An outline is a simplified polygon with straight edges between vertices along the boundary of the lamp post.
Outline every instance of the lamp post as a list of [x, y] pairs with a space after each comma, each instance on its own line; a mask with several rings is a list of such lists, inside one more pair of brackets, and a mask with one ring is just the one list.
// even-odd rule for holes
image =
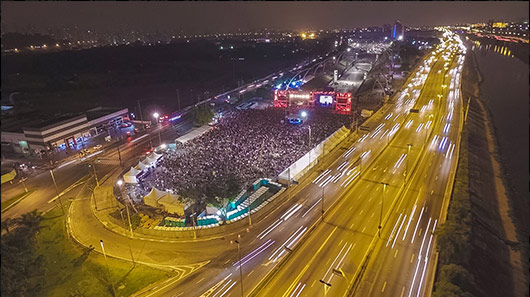
[[[131, 236], [132, 237], [134, 237], [130, 216], [130, 211], [129, 213], [128, 205], [129, 199], [126, 198], [128, 197], [123, 197], [125, 206], [126, 206], [126, 210], [128, 219], [128, 223]], [[121, 192], [123, 196], [127, 195], [127, 192], [123, 189], [122, 184], [123, 186], [123, 182], [121, 179], [117, 181], [117, 185], [119, 186]]]
[[50, 169], [50, 174], [53, 181], [54, 185], [57, 195], [59, 202], [61, 206], [61, 209], [64, 216], [65, 213], [64, 208], [61, 200], [57, 185], [54, 177], [53, 170], [54, 169]]
[[244, 295], [243, 285], [242, 268], [241, 260], [240, 247], [240, 241], [241, 237], [238, 233], [238, 240], [233, 241], [238, 244], [238, 251], [239, 265], [240, 279], [241, 287], [240, 285], [241, 291], [241, 296], [243, 297]]
[[111, 279], [110, 270], [109, 268], [107, 259], [103, 243], [103, 240], [100, 240], [100, 244], [102, 248], [102, 250], [104, 257], [106, 265], [108, 276], [109, 283], [110, 283], [112, 288], [113, 294], [113, 296], [116, 296], [116, 294], [114, 286]]
[[249, 226], [253, 225], [252, 224], [251, 217], [251, 207], [252, 201], [250, 197], [249, 198], [248, 212], [249, 222]]
[[312, 127], [308, 126], [309, 140], [309, 147], [311, 147], [311, 128]]
[[193, 228], [194, 238], [195, 239], [197, 238], [196, 231], [196, 227], [194, 217], [196, 214], [197, 213], [192, 213], [191, 216]]
[[[159, 114], [160, 113], [156, 112], [154, 114], [153, 112], [153, 117], [154, 117], [157, 124], [158, 127], [160, 123], [159, 122]], [[160, 126], [159, 129], [158, 133], [159, 139], [159, 144], [161, 144], [162, 143], [161, 138]]]
[[321, 214], [322, 220], [324, 220], [324, 212], [325, 214], [324, 205], [324, 199], [325, 185], [323, 185], [322, 188], [321, 207], [322, 205]]
[[381, 208], [379, 221], [378, 230], [378, 235], [380, 239], [381, 237], [382, 221], [383, 207], [384, 199], [384, 195], [386, 188], [389, 184], [387, 183], [381, 182], [381, 183], [383, 186], [383, 190], [381, 204]]

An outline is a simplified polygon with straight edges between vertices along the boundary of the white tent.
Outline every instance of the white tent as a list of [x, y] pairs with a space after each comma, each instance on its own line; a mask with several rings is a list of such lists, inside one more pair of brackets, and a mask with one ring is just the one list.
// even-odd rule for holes
[[217, 213], [219, 210], [218, 208], [211, 206], [206, 206], [206, 215], [217, 215]]
[[133, 167], [131, 167], [131, 168], [128, 172], [123, 175], [123, 180], [127, 183], [137, 183], [137, 181], [136, 177], [141, 171]]
[[167, 194], [165, 191], [161, 191], [153, 187], [151, 191], [148, 195], [144, 196], [144, 204], [150, 206], [154, 207], [158, 207], [159, 206], [158, 202], [160, 199], [161, 198]]
[[137, 166], [140, 170], [142, 170], [151, 166], [147, 160], [146, 158], [144, 161], [140, 161]]
[[151, 153], [145, 160], [149, 162], [151, 164], [155, 164], [156, 160], [161, 156], [154, 153]]
[[184, 204], [179, 201], [178, 196], [170, 193], [167, 193], [167, 194], [158, 200], [158, 203], [163, 206], [163, 207], [167, 212], [181, 216], [185, 215], [184, 214]]

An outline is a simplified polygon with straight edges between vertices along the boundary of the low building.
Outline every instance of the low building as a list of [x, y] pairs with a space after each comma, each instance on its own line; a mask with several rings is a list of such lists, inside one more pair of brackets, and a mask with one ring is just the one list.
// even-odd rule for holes
[[35, 114], [23, 116], [14, 115], [12, 118], [3, 120], [1, 136], [2, 149], [16, 153], [31, 154], [38, 154], [43, 151], [67, 149], [76, 149], [90, 138], [98, 135], [110, 128], [118, 127], [127, 117], [128, 109], [110, 108], [98, 107], [82, 113], [76, 114], [69, 114], [51, 118], [46, 118], [39, 114]]

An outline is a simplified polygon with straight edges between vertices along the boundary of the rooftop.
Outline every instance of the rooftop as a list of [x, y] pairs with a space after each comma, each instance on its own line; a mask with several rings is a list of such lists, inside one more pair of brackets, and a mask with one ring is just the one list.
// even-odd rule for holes
[[97, 107], [92, 109], [91, 109], [86, 112], [87, 120], [90, 121], [113, 113], [122, 110], [126, 108], [101, 107]]

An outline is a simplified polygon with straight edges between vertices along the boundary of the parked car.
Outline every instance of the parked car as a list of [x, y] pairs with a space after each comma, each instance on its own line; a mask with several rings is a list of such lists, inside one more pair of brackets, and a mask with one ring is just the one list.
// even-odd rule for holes
[[101, 149], [103, 147], [101, 146], [103, 145], [99, 144], [93, 147], [95, 148], [92, 149], [96, 150], [96, 151]]

